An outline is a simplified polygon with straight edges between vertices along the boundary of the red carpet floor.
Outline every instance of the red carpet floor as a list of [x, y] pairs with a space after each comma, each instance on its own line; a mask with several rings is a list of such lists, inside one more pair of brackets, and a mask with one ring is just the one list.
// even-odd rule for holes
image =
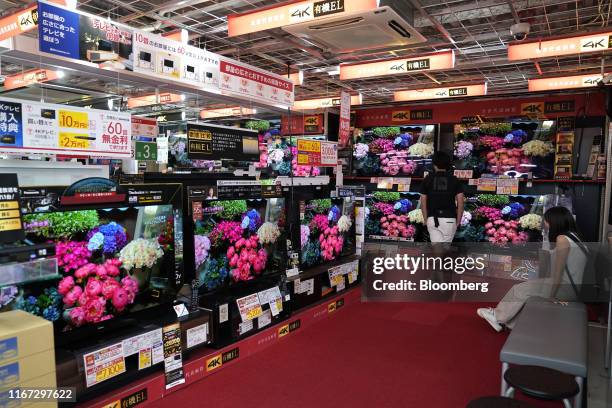
[[[347, 306], [325, 320], [293, 333], [278, 344], [242, 361], [184, 389], [171, 394], [154, 405], [158, 407], [298, 407], [395, 407], [462, 408], [471, 400], [480, 396], [499, 394], [500, 366], [498, 355], [507, 335], [495, 332], [475, 314], [475, 306], [470, 304], [443, 304], [366, 303]], [[533, 404], [537, 406], [561, 406], [557, 405]]]

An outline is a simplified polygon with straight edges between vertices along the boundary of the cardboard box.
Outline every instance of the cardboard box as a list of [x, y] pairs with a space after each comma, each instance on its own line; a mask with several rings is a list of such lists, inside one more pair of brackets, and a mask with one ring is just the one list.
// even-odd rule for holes
[[52, 323], [44, 319], [19, 310], [0, 313], [0, 365], [35, 354], [50, 350], [53, 352], [54, 348], [54, 340]]
[[[34, 402], [30, 400], [25, 401], [21, 400], [21, 401], [9, 398], [9, 390], [17, 387], [0, 387], [0, 408], [24, 408], [28, 407], [37, 408], [57, 408], [57, 402], [52, 401]], [[20, 388], [56, 388], [56, 376], [55, 371], [35, 378], [30, 380], [21, 382], [19, 385]]]
[[0, 388], [17, 386], [24, 382], [43, 375], [56, 372], [55, 362], [55, 358], [53, 350], [49, 350], [35, 354], [7, 363], [0, 363]]

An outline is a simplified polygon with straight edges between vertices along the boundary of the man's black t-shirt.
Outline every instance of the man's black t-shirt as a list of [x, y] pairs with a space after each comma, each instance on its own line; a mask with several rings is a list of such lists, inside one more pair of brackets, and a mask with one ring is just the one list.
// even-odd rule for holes
[[457, 215], [457, 209], [455, 199], [457, 194], [463, 193], [463, 187], [459, 180], [454, 175], [447, 172], [437, 172], [427, 176], [423, 182], [420, 191], [423, 194], [427, 195], [427, 204], [428, 216], [444, 218], [455, 218]]

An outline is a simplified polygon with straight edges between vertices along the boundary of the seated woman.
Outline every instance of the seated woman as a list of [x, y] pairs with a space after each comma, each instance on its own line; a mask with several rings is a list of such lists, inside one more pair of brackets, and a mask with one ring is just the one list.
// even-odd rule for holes
[[578, 287], [582, 282], [583, 274], [588, 258], [588, 250], [578, 235], [575, 221], [570, 211], [564, 207], [552, 207], [544, 215], [544, 226], [548, 233], [549, 242], [555, 244], [553, 256], [553, 269], [552, 277], [529, 280], [513, 286], [495, 308], [478, 308], [477, 314], [488, 322], [498, 333], [504, 326], [511, 329], [515, 320], [528, 298], [534, 296], [548, 298], [552, 301], [560, 303], [578, 300]]

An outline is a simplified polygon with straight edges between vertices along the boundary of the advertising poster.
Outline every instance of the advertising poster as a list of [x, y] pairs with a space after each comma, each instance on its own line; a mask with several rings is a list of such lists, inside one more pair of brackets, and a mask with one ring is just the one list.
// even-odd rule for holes
[[351, 105], [351, 96], [349, 92], [343, 91], [341, 94], [340, 117], [339, 134], [339, 143], [340, 147], [347, 147], [350, 137], [350, 127]]
[[130, 58], [133, 46], [133, 32], [129, 27], [115, 23], [110, 20], [79, 13], [40, 1], [39, 6], [39, 46], [41, 51], [60, 56], [89, 62], [117, 69], [132, 69]]
[[233, 94], [275, 104], [293, 105], [294, 97], [294, 86], [290, 79], [261, 70], [252, 66], [228, 59], [222, 58], [220, 62], [220, 87], [222, 92]]
[[43, 104], [34, 102], [11, 99], [0, 99], [0, 152], [21, 154], [32, 153], [59, 154], [74, 154], [114, 158], [128, 158], [132, 157], [131, 146], [131, 130], [130, 115], [127, 113], [80, 108], [63, 105]]
[[13, 243], [24, 238], [24, 233], [22, 224], [22, 220], [20, 208], [20, 199], [18, 183], [18, 179], [16, 174], [3, 174], [0, 180], [0, 243]]
[[219, 90], [219, 55], [157, 35], [141, 31], [134, 31], [133, 71], [159, 77], [186, 81], [205, 88]]
[[87, 354], [83, 355], [85, 369], [86, 383], [87, 387], [91, 387], [125, 372], [126, 371], [123, 347], [122, 343], [117, 343]]
[[187, 123], [188, 152], [188, 157], [192, 160], [214, 160], [224, 159], [240, 161], [249, 161], [254, 162], [259, 160], [259, 150], [258, 135], [256, 131], [231, 127]]
[[183, 367], [181, 345], [181, 338], [180, 325], [177, 323], [163, 327], [163, 346], [166, 386], [166, 390], [185, 382]]

